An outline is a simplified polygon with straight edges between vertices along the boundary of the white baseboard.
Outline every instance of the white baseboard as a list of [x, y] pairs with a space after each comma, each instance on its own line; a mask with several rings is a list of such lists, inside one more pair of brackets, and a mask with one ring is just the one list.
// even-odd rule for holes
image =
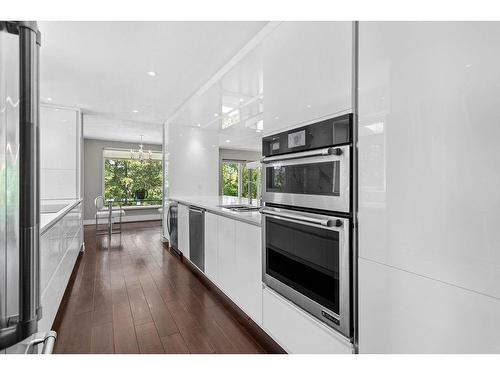
[[[148, 221], [161, 220], [161, 215], [159, 214], [150, 214], [148, 215], [137, 215], [123, 216], [122, 218], [122, 222], [129, 222], [144, 221]], [[90, 225], [95, 224], [95, 219], [86, 219], [83, 221], [84, 225]], [[99, 224], [105, 224], [108, 222], [104, 219], [100, 219]]]

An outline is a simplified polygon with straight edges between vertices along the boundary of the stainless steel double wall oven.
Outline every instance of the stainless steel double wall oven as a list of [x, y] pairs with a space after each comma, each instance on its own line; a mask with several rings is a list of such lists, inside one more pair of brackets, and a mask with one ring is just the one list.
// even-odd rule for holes
[[351, 191], [352, 113], [263, 138], [262, 194], [264, 206], [262, 210], [263, 252], [263, 282], [268, 286], [348, 338], [352, 338], [351, 255]]

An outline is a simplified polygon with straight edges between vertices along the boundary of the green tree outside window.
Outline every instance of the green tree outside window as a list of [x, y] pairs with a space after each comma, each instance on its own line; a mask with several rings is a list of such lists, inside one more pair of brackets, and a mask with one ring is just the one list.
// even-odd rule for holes
[[138, 205], [159, 205], [162, 201], [162, 164], [160, 161], [148, 160], [141, 162], [137, 160], [109, 159], [104, 160], [104, 199], [118, 198], [127, 200], [123, 204]]

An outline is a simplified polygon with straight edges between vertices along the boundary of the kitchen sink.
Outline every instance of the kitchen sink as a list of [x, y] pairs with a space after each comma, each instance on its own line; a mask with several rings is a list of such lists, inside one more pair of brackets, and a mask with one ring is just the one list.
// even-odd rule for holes
[[234, 211], [240, 212], [255, 211], [259, 210], [262, 207], [258, 206], [250, 205], [249, 204], [243, 205], [229, 204], [227, 205], [220, 205], [219, 207], [228, 209]]

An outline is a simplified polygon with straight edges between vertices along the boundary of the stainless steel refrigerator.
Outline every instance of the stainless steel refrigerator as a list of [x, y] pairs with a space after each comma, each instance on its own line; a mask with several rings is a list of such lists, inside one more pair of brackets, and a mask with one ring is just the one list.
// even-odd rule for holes
[[51, 353], [56, 337], [55, 332], [38, 332], [37, 323], [43, 314], [40, 304], [39, 278], [39, 139], [39, 59], [40, 37], [36, 22], [10, 21], [0, 21], [0, 353]]

